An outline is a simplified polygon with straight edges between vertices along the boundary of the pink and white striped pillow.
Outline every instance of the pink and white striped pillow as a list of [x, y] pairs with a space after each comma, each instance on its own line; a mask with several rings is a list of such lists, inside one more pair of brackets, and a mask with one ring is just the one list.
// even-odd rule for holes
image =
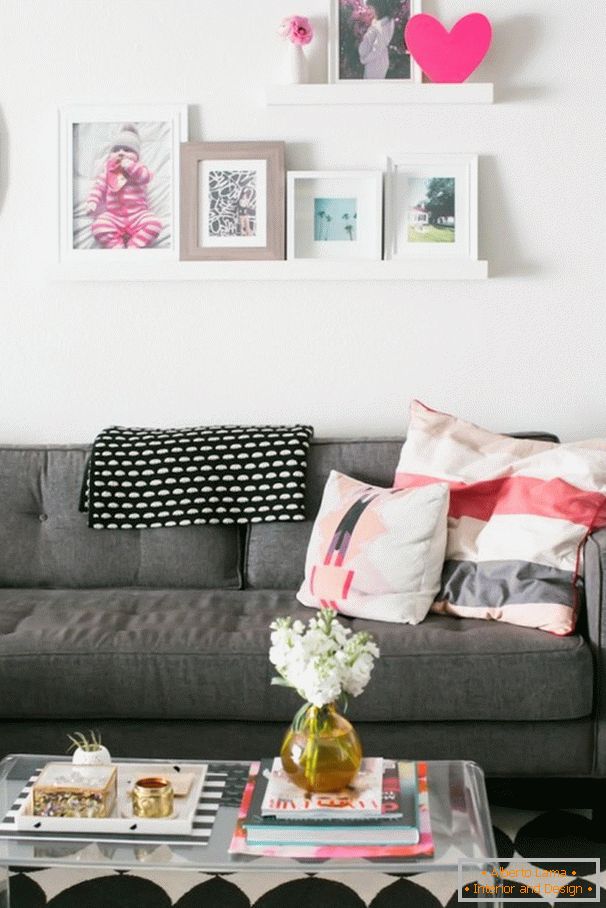
[[606, 440], [597, 440], [563, 444], [513, 438], [494, 434], [457, 418], [432, 410], [415, 400], [411, 407], [411, 420], [395, 477], [395, 487], [406, 488], [447, 481], [450, 489], [447, 548], [441, 590], [431, 610], [466, 617], [493, 619], [564, 635], [573, 632], [576, 622], [582, 546], [589, 533], [606, 525]]

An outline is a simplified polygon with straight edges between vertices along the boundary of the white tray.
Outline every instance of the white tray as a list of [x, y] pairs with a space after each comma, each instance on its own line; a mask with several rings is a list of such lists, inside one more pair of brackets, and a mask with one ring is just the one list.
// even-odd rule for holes
[[[96, 833], [100, 835], [117, 833], [130, 836], [145, 835], [190, 835], [207, 769], [207, 764], [113, 763], [117, 770], [117, 797], [112, 816], [105, 818], [80, 818], [42, 817], [33, 815], [33, 789], [15, 817], [15, 825], [18, 830], [36, 833]], [[152, 819], [138, 817], [134, 815], [129, 794], [138, 778], [145, 776], [173, 775], [186, 772], [195, 775], [187, 796], [174, 798], [174, 813], [172, 817]]]

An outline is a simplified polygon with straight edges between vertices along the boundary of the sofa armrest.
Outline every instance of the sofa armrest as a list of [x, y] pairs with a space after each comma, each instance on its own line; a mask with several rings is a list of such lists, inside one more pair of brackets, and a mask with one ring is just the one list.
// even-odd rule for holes
[[604, 679], [606, 679], [606, 529], [602, 529], [590, 536], [587, 540], [584, 551], [584, 569], [587, 635], [594, 659], [594, 708], [595, 726], [594, 773], [602, 777], [606, 777], [606, 693], [604, 689]]

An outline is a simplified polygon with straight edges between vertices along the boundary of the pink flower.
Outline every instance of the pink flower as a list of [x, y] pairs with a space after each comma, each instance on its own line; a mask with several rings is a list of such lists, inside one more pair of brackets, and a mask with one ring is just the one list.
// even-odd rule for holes
[[284, 19], [280, 28], [280, 33], [283, 38], [290, 40], [293, 44], [306, 45], [310, 43], [314, 36], [313, 28], [310, 22], [306, 17], [298, 16], [291, 16]]

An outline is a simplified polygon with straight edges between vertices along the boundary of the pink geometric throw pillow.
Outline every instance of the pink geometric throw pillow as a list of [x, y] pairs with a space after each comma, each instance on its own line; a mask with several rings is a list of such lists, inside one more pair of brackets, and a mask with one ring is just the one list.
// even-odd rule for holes
[[446, 519], [448, 508], [448, 488], [446, 484], [433, 484], [426, 488], [398, 490], [375, 487], [333, 471], [327, 480], [320, 509], [314, 525], [307, 553], [305, 578], [298, 594], [299, 601], [307, 607], [329, 606], [347, 616], [390, 622], [417, 624], [425, 617], [438, 591], [446, 543]]

